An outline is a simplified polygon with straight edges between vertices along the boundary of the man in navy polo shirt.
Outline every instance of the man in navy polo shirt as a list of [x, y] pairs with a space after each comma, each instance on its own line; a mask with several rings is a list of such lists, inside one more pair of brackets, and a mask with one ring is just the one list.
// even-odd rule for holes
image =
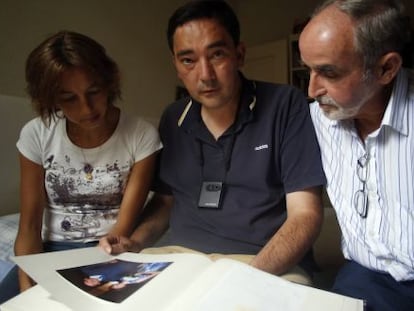
[[312, 261], [310, 249], [320, 230], [322, 219], [321, 189], [325, 182], [318, 145], [310, 117], [306, 99], [300, 91], [291, 87], [247, 80], [239, 71], [244, 62], [245, 48], [239, 40], [239, 23], [233, 11], [224, 1], [191, 1], [176, 10], [169, 21], [167, 35], [175, 67], [190, 96], [177, 101], [167, 108], [160, 121], [160, 133], [164, 147], [161, 153], [154, 198], [146, 209], [143, 219], [129, 239], [122, 237], [111, 237], [101, 240], [101, 246], [110, 252], [129, 250], [139, 251], [153, 244], [160, 235], [170, 228], [169, 243], [205, 253], [235, 254], [255, 267], [277, 275], [296, 274], [294, 281], [310, 284], [309, 274]]

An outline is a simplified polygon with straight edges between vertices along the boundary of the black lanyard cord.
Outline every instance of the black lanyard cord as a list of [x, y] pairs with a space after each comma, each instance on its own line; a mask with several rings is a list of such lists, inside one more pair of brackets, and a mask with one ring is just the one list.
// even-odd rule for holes
[[[225, 170], [226, 176], [231, 166], [231, 159], [236, 139], [236, 133], [232, 133], [231, 136], [229, 146], [226, 151], [224, 157]], [[204, 170], [205, 159], [203, 149], [203, 143], [201, 139], [197, 138], [196, 139], [197, 145], [198, 145], [196, 149], [197, 151], [197, 155], [199, 164], [202, 169], [203, 174], [204, 176], [203, 168]]]

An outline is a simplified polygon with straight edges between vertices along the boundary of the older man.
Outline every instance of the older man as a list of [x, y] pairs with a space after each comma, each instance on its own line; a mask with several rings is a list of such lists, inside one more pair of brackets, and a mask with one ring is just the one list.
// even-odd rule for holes
[[336, 210], [343, 236], [342, 244], [343, 252], [347, 261], [337, 277], [333, 288], [336, 292], [367, 300], [367, 310], [414, 310], [414, 109], [414, 92], [413, 73], [402, 68], [402, 55], [409, 38], [407, 20], [404, 16], [402, 5], [398, 0], [331, 0], [324, 3], [316, 12], [301, 34], [299, 44], [302, 60], [310, 69], [309, 95], [317, 100], [311, 106], [311, 112], [321, 149], [323, 164], [327, 179], [327, 189], [331, 202]]

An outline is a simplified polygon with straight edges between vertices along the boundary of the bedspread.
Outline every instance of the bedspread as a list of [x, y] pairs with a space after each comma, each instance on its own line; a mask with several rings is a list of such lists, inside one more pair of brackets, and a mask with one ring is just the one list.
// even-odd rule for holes
[[13, 267], [14, 263], [10, 260], [10, 256], [14, 255], [13, 249], [15, 238], [17, 233], [19, 218], [19, 214], [15, 213], [17, 214], [12, 214], [0, 217], [0, 282], [10, 269]]
[[12, 214], [0, 217], [0, 259], [5, 260], [9, 260], [9, 256], [13, 254], [13, 247], [18, 228], [19, 214]]

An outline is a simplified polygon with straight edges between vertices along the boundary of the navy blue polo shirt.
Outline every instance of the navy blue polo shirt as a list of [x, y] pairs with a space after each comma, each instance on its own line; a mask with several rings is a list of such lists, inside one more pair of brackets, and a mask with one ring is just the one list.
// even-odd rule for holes
[[[164, 147], [160, 154], [156, 192], [174, 194], [174, 204], [170, 220], [171, 244], [179, 245], [205, 252], [256, 254], [276, 232], [286, 219], [286, 193], [302, 190], [311, 187], [325, 184], [325, 177], [322, 168], [319, 149], [310, 116], [307, 101], [301, 92], [291, 86], [249, 81], [243, 78], [241, 102], [236, 122], [216, 141], [201, 119], [201, 104], [189, 98], [182, 99], [167, 107], [160, 121], [160, 134]], [[199, 208], [198, 203], [202, 181], [222, 181], [224, 185], [220, 209]], [[228, 157], [230, 166], [226, 167]]]

